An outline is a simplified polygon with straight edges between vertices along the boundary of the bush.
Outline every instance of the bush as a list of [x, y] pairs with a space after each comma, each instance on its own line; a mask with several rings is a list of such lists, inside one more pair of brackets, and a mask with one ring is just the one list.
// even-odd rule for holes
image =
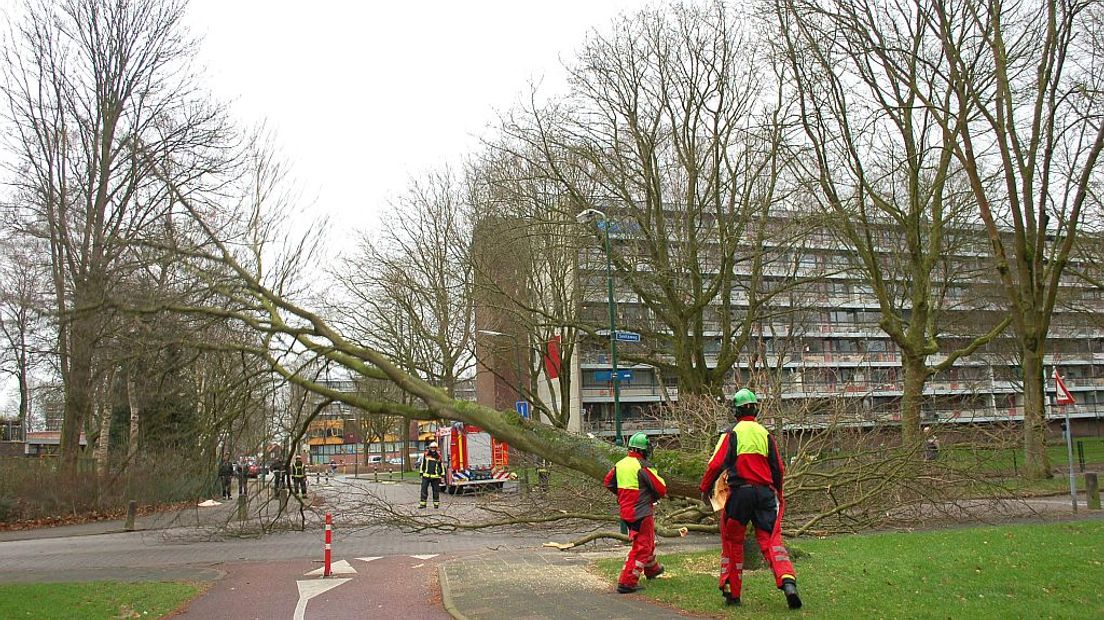
[[13, 519], [16, 515], [16, 511], [17, 503], [13, 498], [5, 496], [0, 496], [0, 522], [6, 522]]
[[147, 458], [133, 464], [122, 472], [115, 469], [101, 477], [90, 458], [80, 461], [76, 473], [59, 472], [60, 461], [55, 458], [10, 458], [0, 464], [6, 474], [0, 480], [0, 521], [86, 515], [97, 513], [113, 513], [125, 509], [128, 500], [134, 499], [143, 504], [162, 504], [193, 500], [208, 491], [215, 477], [203, 464], [171, 454]]

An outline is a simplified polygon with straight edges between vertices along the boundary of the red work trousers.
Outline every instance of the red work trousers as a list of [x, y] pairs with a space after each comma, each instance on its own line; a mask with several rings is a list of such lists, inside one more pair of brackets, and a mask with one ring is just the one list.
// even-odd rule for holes
[[[754, 523], [756, 539], [762, 554], [773, 572], [777, 587], [781, 588], [783, 577], [797, 578], [781, 536], [782, 506], [778, 504], [776, 514], [772, 515], [761, 490], [757, 489], [737, 498], [735, 492], [729, 502], [741, 502], [743, 506], [734, 506], [735, 517], [729, 515], [728, 507], [720, 512], [721, 558], [719, 588], [725, 590], [727, 585], [732, 596], [737, 597], [741, 594], [744, 556], [744, 544], [748, 521]], [[754, 511], [755, 503], [764, 510]], [[759, 499], [752, 494], [758, 491]]]
[[631, 547], [624, 566], [619, 578], [619, 585], [636, 586], [642, 574], [648, 577], [656, 575], [661, 568], [655, 556], [655, 540], [654, 517], [650, 515], [634, 522], [625, 522], [628, 528]]

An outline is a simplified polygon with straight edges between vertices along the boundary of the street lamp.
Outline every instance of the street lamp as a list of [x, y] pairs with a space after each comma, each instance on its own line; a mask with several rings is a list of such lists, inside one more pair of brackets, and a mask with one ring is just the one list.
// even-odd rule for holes
[[604, 234], [604, 244], [606, 259], [609, 323], [609, 335], [611, 355], [611, 380], [613, 384], [613, 411], [615, 426], [615, 445], [623, 445], [621, 424], [620, 405], [620, 382], [618, 374], [618, 361], [616, 331], [616, 304], [614, 294], [610, 239], [609, 232], [610, 227], [608, 218], [604, 212], [593, 208], [589, 208], [579, 213], [576, 218], [579, 223], [585, 224], [597, 220], [601, 221]]
[[521, 359], [521, 347], [518, 339], [515, 335], [491, 330], [482, 329], [477, 331], [478, 334], [495, 337], [503, 337], [508, 338], [513, 341], [514, 346], [516, 369], [516, 380], [517, 384], [515, 388], [517, 392], [517, 401], [527, 400], [523, 394], [522, 387], [523, 386], [522, 379], [523, 377]]

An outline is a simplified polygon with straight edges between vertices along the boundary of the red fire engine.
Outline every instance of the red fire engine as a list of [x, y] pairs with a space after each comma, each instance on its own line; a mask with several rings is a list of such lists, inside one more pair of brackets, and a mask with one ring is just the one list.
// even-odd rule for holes
[[456, 423], [451, 426], [437, 429], [437, 437], [440, 451], [445, 470], [444, 486], [447, 493], [452, 494], [469, 489], [501, 489], [505, 481], [509, 479], [509, 446], [493, 438], [490, 434], [475, 426]]

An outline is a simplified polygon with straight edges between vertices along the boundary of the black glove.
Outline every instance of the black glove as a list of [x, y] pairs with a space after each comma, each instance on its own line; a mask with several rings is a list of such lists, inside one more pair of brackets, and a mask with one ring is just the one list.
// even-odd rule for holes
[[705, 492], [701, 492], [700, 496], [701, 500], [706, 506], [708, 509], [712, 510], [711, 494]]

